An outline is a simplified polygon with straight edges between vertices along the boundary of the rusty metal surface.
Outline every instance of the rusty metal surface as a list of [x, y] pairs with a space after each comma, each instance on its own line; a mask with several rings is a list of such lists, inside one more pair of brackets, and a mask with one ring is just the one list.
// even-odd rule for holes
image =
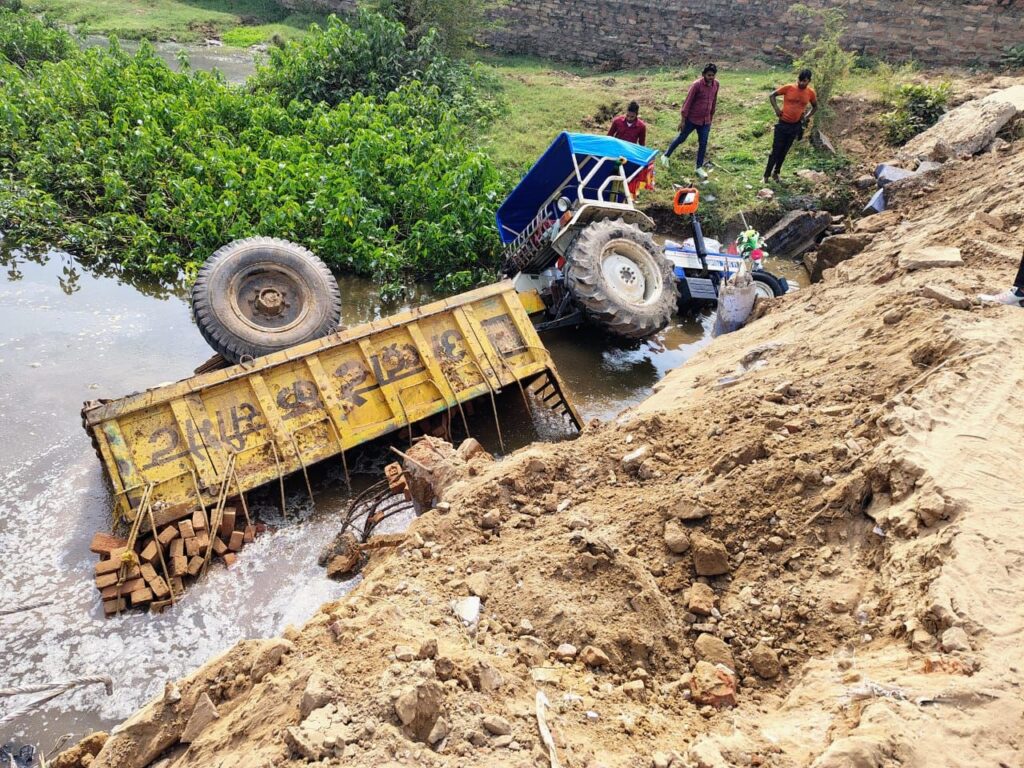
[[[95, 443], [116, 495], [115, 513], [132, 520], [147, 488], [159, 524], [198, 506], [215, 504], [225, 483], [231, 483], [230, 492], [246, 491], [329, 458], [343, 455], [349, 449], [438, 413], [452, 411], [455, 418], [466, 401], [541, 379], [558, 381], [551, 358], [538, 337], [511, 282], [504, 282], [362, 325], [255, 360], [112, 401], [86, 403], [82, 421]], [[579, 416], [566, 401], [563, 413], [579, 428]]]

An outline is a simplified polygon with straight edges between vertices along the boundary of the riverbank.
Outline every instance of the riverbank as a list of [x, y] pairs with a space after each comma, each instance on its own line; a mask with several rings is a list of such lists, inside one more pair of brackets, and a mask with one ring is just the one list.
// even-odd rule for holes
[[[1008, 285], [1021, 253], [1024, 142], [1018, 139], [998, 151], [945, 163], [942, 169], [889, 187], [890, 212], [852, 225], [868, 241], [863, 253], [825, 273], [825, 281], [768, 305], [744, 330], [718, 340], [668, 376], [644, 404], [566, 444], [530, 446], [448, 490], [444, 503], [416, 520], [398, 551], [373, 557], [359, 587], [280, 639], [244, 642], [176, 685], [124, 724], [92, 763], [93, 768], [141, 768], [160, 756], [162, 766], [298, 766], [319, 758], [365, 765], [533, 765], [600, 766], [680, 766], [1013, 765], [1019, 760], [1024, 613], [1015, 597], [1024, 587], [1017, 555], [1024, 547], [1012, 471], [1024, 430], [1013, 418], [1024, 392], [1023, 313], [1015, 308], [979, 305], [970, 297]], [[474, 596], [483, 603], [479, 617], [461, 620], [450, 604]], [[946, 248], [944, 268], [927, 247]]]

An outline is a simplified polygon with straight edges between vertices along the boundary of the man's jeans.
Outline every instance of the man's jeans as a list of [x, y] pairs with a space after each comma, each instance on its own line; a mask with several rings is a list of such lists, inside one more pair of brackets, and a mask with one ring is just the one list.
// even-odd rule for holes
[[676, 148], [685, 141], [692, 132], [696, 131], [699, 143], [696, 161], [696, 168], [703, 168], [707, 148], [711, 124], [701, 125], [697, 125], [691, 122], [687, 119], [682, 130], [671, 144], [665, 153], [665, 157], [670, 157]]

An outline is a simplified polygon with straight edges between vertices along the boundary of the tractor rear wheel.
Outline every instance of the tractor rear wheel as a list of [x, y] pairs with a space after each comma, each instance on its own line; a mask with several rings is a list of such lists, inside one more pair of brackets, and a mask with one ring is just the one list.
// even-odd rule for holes
[[573, 297], [591, 320], [614, 335], [627, 339], [643, 339], [656, 333], [669, 323], [677, 302], [677, 293], [672, 263], [660, 252], [652, 237], [635, 226], [619, 219], [599, 221], [588, 226], [576, 239], [566, 254], [566, 283]]

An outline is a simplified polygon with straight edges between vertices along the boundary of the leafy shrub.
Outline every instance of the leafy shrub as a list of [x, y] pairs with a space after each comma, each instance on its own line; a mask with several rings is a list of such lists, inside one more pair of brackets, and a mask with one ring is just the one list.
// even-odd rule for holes
[[26, 67], [30, 62], [55, 61], [68, 57], [76, 48], [74, 41], [69, 34], [52, 22], [41, 20], [25, 12], [20, 12], [20, 2], [12, 2], [5, 0], [0, 6], [0, 56], [20, 67]]
[[286, 238], [308, 245], [335, 268], [375, 277], [382, 286], [395, 286], [401, 277], [471, 281], [494, 269], [498, 246], [492, 219], [503, 183], [487, 156], [468, 148], [463, 125], [451, 113], [438, 89], [409, 82], [378, 98], [357, 94], [335, 105], [283, 102], [274, 91], [245, 92], [208, 73], [173, 73], [145, 43], [135, 55], [126, 54], [114, 41], [109, 49], [93, 48], [28, 72], [0, 61], [0, 173], [8, 180], [0, 186], [0, 228], [18, 242], [49, 242], [105, 263], [169, 279], [194, 272], [215, 248], [230, 240], [255, 234]]
[[357, 93], [383, 98], [405, 84], [415, 81], [435, 87], [445, 108], [466, 122], [484, 121], [494, 116], [496, 108], [489, 96], [495, 85], [483, 72], [443, 53], [438, 34], [432, 30], [418, 40], [413, 48], [406, 48], [406, 29], [399, 23], [374, 12], [362, 9], [345, 22], [332, 15], [324, 29], [314, 24], [305, 38], [271, 50], [267, 63], [260, 67], [253, 81], [254, 90], [274, 94], [283, 105], [295, 99], [335, 106]]
[[1024, 68], [1024, 43], [1006, 48], [1001, 58], [1003, 66], [1010, 68]]
[[918, 134], [936, 123], [946, 110], [950, 94], [950, 87], [947, 82], [934, 86], [925, 84], [907, 83], [897, 87], [887, 95], [887, 103], [892, 107], [891, 111], [884, 113], [881, 118], [889, 142], [894, 145], [902, 145]]
[[818, 113], [815, 119], [818, 126], [825, 128], [834, 117], [830, 104], [832, 97], [839, 89], [856, 61], [856, 54], [842, 48], [841, 39], [846, 29], [846, 12], [840, 8], [818, 9], [801, 4], [790, 6], [789, 12], [804, 16], [820, 24], [822, 28], [818, 36], [808, 35], [804, 37], [805, 51], [794, 59], [794, 66], [798, 69], [809, 68], [813, 74], [812, 86], [817, 94]]
[[415, 41], [435, 29], [440, 38], [444, 50], [451, 54], [458, 55], [477, 43], [478, 36], [484, 28], [490, 26], [489, 14], [502, 3], [497, 0], [368, 0], [369, 7], [401, 23]]

